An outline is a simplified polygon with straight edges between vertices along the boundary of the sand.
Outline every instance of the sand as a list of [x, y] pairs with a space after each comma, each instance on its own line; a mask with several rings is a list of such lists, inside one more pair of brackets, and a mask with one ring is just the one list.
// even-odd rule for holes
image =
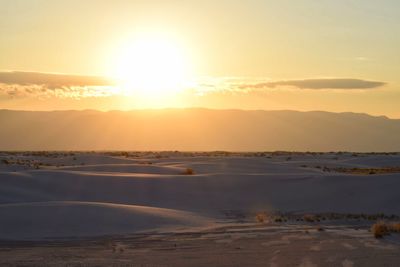
[[[273, 266], [282, 266], [282, 251], [294, 245], [293, 239], [298, 240], [294, 248], [307, 244], [307, 251], [321, 255], [316, 258], [312, 256], [306, 257], [297, 254], [291, 260], [301, 266], [314, 266], [315, 262], [322, 265], [321, 256], [344, 266], [357, 266], [361, 261], [351, 257], [351, 251], [364, 254], [371, 250], [386, 249], [391, 256], [388, 266], [400, 258], [395, 256], [399, 251], [400, 241], [395, 234], [378, 242], [368, 231], [371, 225], [380, 218], [347, 220], [348, 214], [371, 214], [383, 213], [382, 219], [396, 219], [400, 212], [400, 177], [400, 173], [374, 174], [350, 174], [324, 170], [324, 166], [333, 169], [339, 167], [375, 168], [400, 166], [400, 154], [306, 153], [235, 153], [226, 155], [219, 153], [176, 153], [172, 152], [156, 153], [96, 153], [84, 152], [39, 154], [2, 152], [0, 156], [0, 246], [7, 248], [12, 244], [27, 244], [17, 242], [37, 242], [36, 247], [43, 242], [95, 240], [100, 243], [109, 238], [119, 240], [128, 247], [134, 246], [130, 238], [139, 235], [146, 238], [155, 238], [161, 233], [160, 242], [169, 248], [171, 235], [179, 233], [191, 236], [193, 244], [188, 253], [195, 253], [195, 247], [200, 246], [202, 252], [215, 250], [225, 254], [227, 249], [240, 250], [241, 246], [258, 247], [257, 251], [274, 247], [280, 248], [268, 253], [268, 265]], [[339, 219], [310, 223], [297, 220], [305, 214], [320, 214], [324, 216], [330, 213], [341, 214]], [[317, 242], [310, 242], [310, 235], [304, 235], [308, 226], [313, 232], [321, 224], [326, 231], [319, 233], [323, 237]], [[335, 243], [329, 249], [347, 252], [338, 257], [327, 256], [324, 243], [332, 239]], [[161, 258], [150, 260], [144, 256], [141, 263], [162, 264], [163, 255], [155, 253]], [[146, 252], [154, 254], [154, 247], [145, 239], [140, 241]], [[257, 223], [254, 218], [261, 211], [269, 216], [265, 223]], [[216, 237], [212, 245], [203, 246], [204, 236], [210, 237], [213, 230]], [[17, 250], [10, 263], [18, 262], [24, 250]], [[352, 236], [348, 241], [349, 231], [363, 231], [361, 236]], [[175, 265], [166, 266], [185, 266], [185, 261], [177, 261]], [[265, 263], [264, 256], [251, 263]], [[189, 265], [200, 266], [207, 261], [198, 261]], [[229, 260], [214, 266], [229, 266]], [[41, 249], [35, 248], [34, 253], [46, 253]], [[293, 236], [285, 236], [288, 231], [295, 231]], [[283, 223], [274, 221], [280, 215]], [[235, 237], [231, 232], [245, 233]], [[178, 239], [177, 243], [181, 245], [187, 241]], [[104, 258], [100, 265], [108, 265]], [[82, 250], [77, 254], [82, 255], [88, 253]], [[189, 167], [194, 174], [186, 173]], [[98, 243], [84, 246], [91, 248]], [[76, 249], [74, 243], [69, 249]]]

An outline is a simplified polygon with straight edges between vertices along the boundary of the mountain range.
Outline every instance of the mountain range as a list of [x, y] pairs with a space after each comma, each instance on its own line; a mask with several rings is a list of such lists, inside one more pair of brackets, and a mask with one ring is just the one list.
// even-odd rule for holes
[[216, 110], [197, 108], [183, 109], [137, 110], [129, 111], [110, 111], [106, 112], [90, 110], [76, 111], [30, 111], [0, 110], [0, 150], [161, 150], [206, 151], [222, 150], [233, 151], [330, 151], [387, 152], [400, 151], [400, 119], [388, 119], [384, 116], [373, 116], [357, 113], [335, 113], [319, 111], [303, 112], [296, 111], [228, 110]]

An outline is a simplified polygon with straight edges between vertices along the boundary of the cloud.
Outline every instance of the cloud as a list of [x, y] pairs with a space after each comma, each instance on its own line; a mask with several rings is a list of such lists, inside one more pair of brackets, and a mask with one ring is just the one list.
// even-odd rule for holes
[[[7, 72], [0, 72], [0, 96], [4, 96], [13, 98], [24, 97], [51, 98], [51, 97], [62, 98], [73, 98], [77, 99], [91, 97], [103, 97], [126, 94], [123, 89], [118, 87], [112, 79], [96, 76], [72, 75], [48, 73], [15, 71]], [[274, 81], [266, 78], [244, 77], [204, 77], [193, 83], [193, 87], [187, 88], [186, 92], [190, 94], [199, 95], [214, 94], [212, 93], [241, 95], [250, 93], [255, 94], [262, 94], [270, 90], [278, 91], [288, 89], [308, 89], [317, 90], [321, 89], [334, 90], [350, 90], [355, 89], [362, 90], [378, 88], [386, 84], [385, 82], [348, 78], [331, 78], [309, 79], [283, 80]]]
[[0, 83], [7, 84], [30, 85], [44, 85], [49, 88], [56, 88], [76, 86], [107, 86], [114, 85], [112, 81], [103, 77], [93, 76], [74, 75], [60, 74], [46, 73], [34, 72], [30, 72], [12, 71], [10, 72], [0, 72]]
[[288, 87], [292, 87], [300, 89], [363, 89], [372, 89], [380, 87], [385, 85], [385, 82], [375, 81], [371, 81], [359, 79], [345, 78], [325, 78], [321, 79], [311, 79], [295, 80], [273, 81], [251, 84], [243, 84], [239, 86], [244, 89], [248, 88], [259, 89], [265, 88]]
[[68, 97], [76, 98], [102, 96], [107, 96], [113, 93], [109, 88], [116, 84], [110, 79], [96, 76], [73, 75], [35, 72], [9, 71], [11, 72], [0, 72], [0, 94], [7, 95], [13, 97], [24, 97], [28, 96], [47, 97], [59, 97], [61, 98]]

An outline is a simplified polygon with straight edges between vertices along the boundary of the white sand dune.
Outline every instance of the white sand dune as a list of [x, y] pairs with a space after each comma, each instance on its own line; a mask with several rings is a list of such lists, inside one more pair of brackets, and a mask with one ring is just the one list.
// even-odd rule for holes
[[125, 172], [132, 173], [155, 174], [171, 174], [176, 175], [182, 173], [184, 169], [176, 167], [170, 166], [159, 166], [151, 164], [138, 164], [132, 163], [130, 164], [102, 164], [79, 166], [62, 167], [61, 170], [83, 171], [98, 172], [118, 172], [122, 173]]
[[[242, 156], [218, 157], [187, 157], [177, 156], [172, 152], [169, 158], [151, 159], [152, 164], [138, 164], [138, 160], [148, 161], [149, 159], [136, 159], [112, 157], [99, 153], [76, 153], [77, 161], [65, 156], [64, 167], [41, 166], [39, 170], [28, 167], [0, 163], [0, 229], [0, 238], [35, 238], [57, 236], [86, 236], [106, 234], [131, 233], [169, 226], [192, 226], [204, 220], [196, 219], [194, 224], [190, 217], [194, 216], [211, 218], [215, 221], [225, 217], [226, 211], [233, 211], [237, 214], [265, 211], [300, 212], [335, 212], [400, 214], [399, 173], [368, 175], [356, 175], [333, 172], [324, 172], [321, 166], [338, 167], [369, 167], [400, 166], [400, 155], [361, 155], [356, 157], [351, 154], [294, 155], [273, 155], [269, 157], [246, 157]], [[191, 168], [196, 172], [192, 175], [185, 175], [180, 172], [186, 168]], [[82, 159], [92, 163], [83, 165], [73, 163]], [[35, 223], [29, 231], [29, 222]], [[100, 203], [119, 203], [117, 205]], [[163, 212], [155, 208], [164, 208]], [[14, 159], [20, 157], [13, 154]]]
[[75, 238], [93, 236], [127, 234], [141, 231], [145, 231], [165, 229], [169, 227], [188, 227], [203, 226], [210, 222], [205, 218], [186, 212], [168, 209], [141, 206], [91, 202], [61, 201], [55, 201], [51, 202], [41, 202], [10, 204], [4, 204], [0, 205], [0, 239], [33, 239], [56, 238]]

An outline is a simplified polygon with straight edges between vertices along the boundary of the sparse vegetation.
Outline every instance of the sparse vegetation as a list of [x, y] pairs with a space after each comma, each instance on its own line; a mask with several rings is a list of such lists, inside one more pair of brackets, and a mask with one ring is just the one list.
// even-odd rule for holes
[[[12, 151], [1, 151], [3, 155], [33, 157], [57, 158], [70, 157], [76, 156], [80, 153], [91, 154], [99, 154], [117, 157], [138, 158], [168, 158], [172, 156], [181, 157], [236, 157], [263, 157], [267, 158], [278, 157], [282, 157], [289, 160], [296, 156], [307, 156], [330, 155], [355, 157], [376, 156], [382, 155], [383, 156], [398, 155], [398, 152], [383, 152], [379, 153], [375, 152], [363, 153], [341, 152], [343, 151], [335, 152], [308, 152], [286, 151], [278, 151], [270, 152], [272, 151], [256, 152], [236, 152], [220, 151], [198, 152], [170, 151], [107, 151], [103, 152], [89, 151], [24, 151], [20, 152]], [[333, 157], [332, 159], [338, 160], [338, 157]]]
[[[306, 214], [301, 214], [285, 213], [278, 212], [274, 213], [269, 213], [267, 219], [271, 222], [285, 222], [290, 221], [294, 222], [317, 223], [323, 221], [354, 220], [359, 221], [363, 220], [368, 221], [375, 221], [379, 220], [396, 221], [400, 219], [400, 216], [394, 214], [388, 215], [383, 213], [371, 214], [367, 214], [359, 213], [361, 214], [353, 213], [328, 213]], [[392, 228], [400, 230], [400, 223], [396, 224], [392, 224]], [[263, 213], [258, 213], [257, 215]]]
[[391, 167], [371, 168], [357, 168], [359, 167], [351, 168], [342, 168], [344, 167], [336, 168], [332, 168], [324, 167], [324, 171], [332, 171], [350, 174], [355, 174], [364, 175], [369, 174], [367, 175], [381, 174], [396, 173], [400, 173], [400, 167]]

